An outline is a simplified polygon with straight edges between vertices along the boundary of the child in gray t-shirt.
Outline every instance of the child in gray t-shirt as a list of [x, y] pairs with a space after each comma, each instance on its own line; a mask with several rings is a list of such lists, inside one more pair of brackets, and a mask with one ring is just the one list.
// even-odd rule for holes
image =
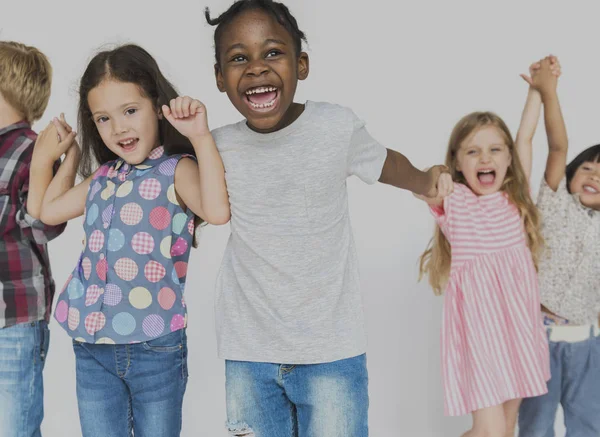
[[236, 435], [278, 436], [290, 435], [346, 436], [367, 436], [367, 402], [366, 341], [356, 253], [349, 217], [346, 181], [352, 174], [371, 184], [378, 181], [429, 196], [448, 194], [452, 186], [449, 175], [440, 178], [445, 169], [439, 165], [424, 173], [414, 168], [403, 155], [380, 145], [351, 110], [330, 103], [293, 102], [298, 80], [304, 80], [309, 74], [308, 55], [300, 50], [305, 37], [285, 5], [266, 0], [241, 0], [216, 19], [206, 18], [210, 24], [215, 25], [216, 83], [246, 120], [214, 130], [213, 134], [224, 163], [231, 208], [231, 233], [217, 282], [216, 313], [219, 356], [226, 360], [228, 418], [230, 431]]

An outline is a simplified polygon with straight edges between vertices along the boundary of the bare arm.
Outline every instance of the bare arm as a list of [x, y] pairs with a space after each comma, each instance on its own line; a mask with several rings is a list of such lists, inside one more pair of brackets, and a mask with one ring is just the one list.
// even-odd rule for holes
[[65, 222], [71, 219], [83, 215], [85, 208], [85, 202], [89, 186], [93, 176], [90, 176], [80, 183], [74, 186], [79, 160], [79, 150], [77, 146], [73, 146], [68, 152], [60, 168], [45, 192], [41, 212], [41, 219], [44, 223], [51, 224], [57, 224]]
[[67, 149], [73, 145], [75, 135], [73, 132], [65, 133], [64, 139], [58, 140], [59, 133], [55, 125], [50, 123], [48, 127], [41, 132], [36, 141], [31, 163], [29, 181], [29, 187], [27, 199], [27, 211], [30, 216], [35, 219], [40, 219], [43, 200], [45, 193], [53, 178], [56, 165], [59, 161], [60, 157], [54, 159], [59, 152], [62, 155]]
[[545, 179], [551, 189], [556, 190], [565, 174], [567, 161], [568, 145], [568, 139], [565, 125], [556, 91], [542, 95], [542, 100], [544, 104], [545, 124], [548, 140], [549, 153], [546, 164]]
[[[565, 125], [557, 93], [557, 83], [560, 72], [560, 67], [556, 58], [552, 56], [548, 56], [539, 63], [539, 67], [532, 76], [532, 81], [531, 85], [537, 89], [540, 93], [542, 102], [544, 106], [544, 115], [545, 127], [547, 135], [549, 152], [546, 164], [545, 177], [546, 182], [552, 190], [556, 190], [560, 182], [564, 177], [566, 168], [568, 147], [568, 139]], [[558, 64], [558, 74], [554, 70]]]
[[532, 158], [533, 138], [536, 130], [540, 115], [542, 103], [541, 95], [535, 88], [530, 87], [528, 92], [526, 101], [516, 138], [515, 144], [517, 152], [527, 179], [530, 180], [532, 165]]
[[387, 148], [387, 155], [379, 181], [380, 182], [413, 192], [414, 194], [432, 198], [437, 196], [438, 192], [437, 182], [439, 177], [445, 170], [445, 166], [435, 166], [424, 172], [415, 168], [407, 158], [403, 154]]
[[214, 140], [208, 127], [206, 108], [200, 101], [186, 96], [171, 100], [170, 106], [163, 105], [163, 112], [168, 121], [181, 133], [189, 139], [193, 146], [198, 160], [197, 164], [189, 159], [181, 159], [177, 167], [175, 177], [175, 188], [182, 201], [197, 215], [212, 224], [223, 224], [228, 222], [230, 218], [230, 206], [225, 181], [225, 173], [222, 161]]
[[223, 165], [212, 135], [196, 139], [192, 141], [198, 160], [198, 164], [190, 159], [182, 159], [178, 164], [175, 175], [175, 188], [177, 193], [186, 205], [197, 215], [209, 223], [218, 225], [227, 223], [230, 218], [230, 210]]

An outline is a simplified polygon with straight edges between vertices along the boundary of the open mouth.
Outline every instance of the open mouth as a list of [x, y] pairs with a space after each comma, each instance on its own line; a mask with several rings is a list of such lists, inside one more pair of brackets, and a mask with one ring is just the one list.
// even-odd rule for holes
[[255, 111], [266, 112], [275, 107], [279, 97], [279, 89], [272, 86], [260, 86], [248, 89], [245, 93], [245, 99], [249, 107]]
[[489, 169], [485, 169], [477, 172], [477, 177], [480, 183], [481, 184], [485, 186], [489, 186], [494, 184], [496, 177], [496, 172], [493, 170]]
[[599, 192], [597, 188], [593, 186], [589, 185], [583, 185], [583, 187], [582, 187], [584, 192], [592, 194], [596, 194]]
[[122, 140], [117, 143], [121, 148], [124, 152], [131, 152], [135, 150], [139, 141], [139, 138], [127, 138]]

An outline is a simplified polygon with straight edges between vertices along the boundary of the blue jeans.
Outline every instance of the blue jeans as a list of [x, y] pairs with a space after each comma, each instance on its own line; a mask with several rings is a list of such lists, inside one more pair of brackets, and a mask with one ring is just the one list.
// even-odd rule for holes
[[555, 437], [554, 426], [557, 409], [559, 404], [563, 407], [566, 431], [566, 437], [583, 437], [600, 436], [600, 337], [590, 336], [587, 340], [575, 343], [563, 342], [550, 342], [551, 379], [548, 383], [548, 393], [539, 397], [524, 399], [519, 412], [519, 437]]
[[179, 437], [181, 431], [182, 409], [183, 399], [188, 377], [187, 364], [187, 342], [185, 330], [180, 330], [147, 342], [128, 345], [91, 344], [74, 342], [74, 348], [76, 359], [76, 377], [78, 406], [83, 437], [129, 437], [134, 433], [136, 437]]
[[365, 354], [359, 356], [330, 363], [309, 365], [293, 365], [230, 361], [226, 361], [226, 387], [228, 426], [231, 436], [275, 437], [368, 437], [368, 379]]
[[20, 324], [0, 329], [0, 437], [41, 437], [40, 427], [43, 417], [43, 380], [42, 375], [49, 344], [49, 333], [47, 321]]

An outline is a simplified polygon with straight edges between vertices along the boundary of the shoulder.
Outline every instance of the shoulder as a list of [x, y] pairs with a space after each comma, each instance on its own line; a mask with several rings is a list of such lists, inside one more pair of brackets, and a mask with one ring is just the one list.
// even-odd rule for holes
[[225, 140], [234, 140], [240, 136], [241, 132], [240, 125], [246, 122], [245, 121], [241, 121], [236, 123], [226, 125], [216, 128], [211, 131], [213, 137], [218, 148], [222, 146]]

